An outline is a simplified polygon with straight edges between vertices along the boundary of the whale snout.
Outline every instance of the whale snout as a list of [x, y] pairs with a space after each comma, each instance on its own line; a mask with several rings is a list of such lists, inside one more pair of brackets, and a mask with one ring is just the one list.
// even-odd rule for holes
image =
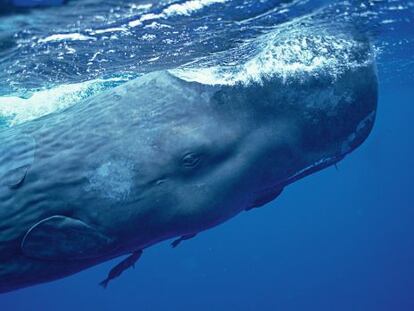
[[378, 97], [378, 83], [375, 65], [373, 62], [370, 66], [364, 67], [358, 71], [353, 73], [353, 77], [346, 78], [346, 82], [353, 87], [349, 101], [338, 108], [340, 112], [336, 120], [337, 124], [333, 129], [338, 131], [337, 154], [344, 156], [348, 154], [357, 148], [367, 139], [373, 128], [375, 121]]
[[357, 126], [354, 132], [353, 132], [342, 142], [340, 150], [339, 155], [344, 156], [353, 151], [365, 141], [369, 135], [373, 127], [375, 119], [376, 111], [374, 110], [363, 119], [360, 122]]
[[[348, 73], [331, 86], [325, 86], [325, 89], [316, 89], [315, 93], [322, 94], [324, 100], [315, 100], [313, 94], [308, 97], [309, 108], [302, 113], [298, 122], [301, 126], [301, 142], [298, 151], [298, 164], [294, 171], [282, 184], [286, 185], [337, 163], [361, 145], [367, 139], [373, 128], [375, 121], [377, 107], [378, 93], [377, 78], [375, 64], [371, 64]], [[317, 99], [323, 98], [319, 94]]]

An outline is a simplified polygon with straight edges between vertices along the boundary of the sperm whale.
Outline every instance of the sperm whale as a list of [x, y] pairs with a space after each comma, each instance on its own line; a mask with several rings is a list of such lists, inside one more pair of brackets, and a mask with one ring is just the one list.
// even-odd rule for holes
[[153, 72], [87, 99], [62, 111], [0, 131], [0, 292], [5, 292], [61, 278], [121, 255], [132, 254], [129, 260], [115, 267], [103, 284], [118, 276], [141, 256], [143, 250], [159, 242], [173, 238], [179, 238], [173, 245], [224, 222], [242, 212], [262, 206], [278, 197], [288, 185], [312, 173], [335, 164], [356, 148], [366, 139], [374, 124], [377, 101], [377, 79], [374, 61], [370, 59], [369, 43], [362, 40], [355, 54], [368, 60], [358, 67], [345, 71], [335, 78], [316, 76], [287, 83], [277, 76], [264, 77], [260, 82], [213, 85], [185, 79], [169, 71]]

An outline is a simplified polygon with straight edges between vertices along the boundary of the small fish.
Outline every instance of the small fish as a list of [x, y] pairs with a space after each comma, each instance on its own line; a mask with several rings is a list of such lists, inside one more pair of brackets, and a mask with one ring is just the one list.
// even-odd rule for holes
[[176, 248], [181, 242], [192, 238], [196, 236], [198, 234], [187, 234], [189, 235], [185, 235], [175, 240], [171, 243], [172, 248]]
[[116, 278], [120, 276], [123, 272], [131, 267], [135, 267], [135, 263], [138, 261], [144, 251], [140, 250], [135, 252], [134, 252], [128, 257], [122, 261], [120, 263], [110, 270], [106, 279], [101, 282], [100, 284], [103, 288], [107, 288], [109, 282]]

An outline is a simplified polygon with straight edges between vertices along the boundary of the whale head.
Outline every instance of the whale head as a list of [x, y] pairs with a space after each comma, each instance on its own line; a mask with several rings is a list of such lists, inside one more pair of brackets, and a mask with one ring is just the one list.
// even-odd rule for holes
[[[168, 141], [174, 146], [166, 150], [176, 150], [180, 155], [185, 174], [185, 182], [178, 188], [189, 205], [182, 210], [195, 212], [207, 224], [215, 224], [243, 210], [263, 205], [277, 197], [286, 186], [308, 175], [335, 164], [358, 147], [368, 136], [374, 124], [377, 104], [377, 78], [375, 62], [369, 40], [364, 36], [352, 31], [348, 34], [307, 35], [297, 38], [293, 35], [284, 39], [267, 37], [264, 51], [238, 68], [216, 67], [176, 70], [172, 72], [179, 82], [195, 92], [204, 94], [198, 97], [186, 90], [187, 98], [178, 100], [180, 103], [190, 101], [191, 105], [186, 106], [185, 120], [167, 129]], [[210, 206], [205, 214], [197, 212], [205, 210], [199, 206]], [[189, 190], [190, 184], [195, 186]]]
[[[271, 80], [250, 89], [245, 96], [245, 101], [253, 104], [246, 122], [252, 126], [243, 136], [245, 150], [249, 151], [242, 166], [250, 169], [244, 178], [249, 185], [245, 191], [251, 195], [245, 203], [248, 209], [261, 206], [276, 198], [286, 186], [304, 177], [333, 165], [340, 161], [364, 142], [372, 130], [375, 120], [377, 104], [377, 79], [375, 63], [371, 62], [349, 71], [334, 79], [309, 80], [287, 85], [279, 80]], [[232, 170], [239, 172], [245, 170], [239, 167]], [[229, 91], [241, 94], [242, 90]], [[224, 98], [232, 98], [227, 93]]]
[[[142, 142], [139, 151], [139, 176], [136, 186], [139, 194], [137, 200], [139, 207], [134, 210], [138, 219], [146, 218], [145, 230], [140, 231], [140, 243], [157, 234], [156, 241], [174, 236], [199, 232], [221, 223], [242, 211], [261, 206], [277, 197], [286, 186], [310, 174], [335, 164], [359, 146], [368, 136], [374, 123], [377, 100], [377, 79], [375, 67], [373, 63], [343, 74], [334, 80], [322, 79], [288, 84], [275, 78], [258, 84], [231, 86], [208, 86], [182, 80], [168, 73], [155, 73], [141, 79], [138, 89], [145, 86], [145, 92], [140, 94], [140, 102], [151, 102], [147, 112], [139, 110], [141, 128], [137, 136], [129, 135], [134, 139]], [[135, 97], [132, 90], [128, 96]], [[143, 120], [142, 116], [147, 116], [148, 121]], [[129, 112], [130, 119], [135, 114]]]

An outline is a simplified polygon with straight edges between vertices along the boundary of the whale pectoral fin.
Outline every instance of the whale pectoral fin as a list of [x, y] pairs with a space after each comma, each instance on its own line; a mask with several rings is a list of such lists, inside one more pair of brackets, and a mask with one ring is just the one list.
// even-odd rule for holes
[[171, 243], [171, 247], [174, 248], [175, 248], [182, 242], [189, 239], [193, 238], [198, 234], [187, 234], [189, 235], [185, 235], [175, 240]]
[[23, 185], [25, 179], [30, 166], [34, 163], [35, 143], [33, 138], [27, 135], [19, 135], [13, 136], [13, 140], [9, 137], [3, 137], [3, 134], [0, 138], [0, 186], [5, 186], [12, 189], [16, 189]]
[[25, 235], [21, 244], [21, 250], [25, 256], [35, 259], [56, 261], [54, 260], [78, 260], [95, 258], [101, 256], [111, 242], [111, 239], [102, 234], [92, 227], [81, 221], [73, 218], [62, 216], [52, 216], [41, 221], [31, 227]]
[[251, 206], [245, 209], [247, 211], [257, 208], [261, 207], [266, 204], [277, 198], [283, 191], [283, 188], [277, 188], [270, 190], [263, 193], [258, 196], [255, 200]]

